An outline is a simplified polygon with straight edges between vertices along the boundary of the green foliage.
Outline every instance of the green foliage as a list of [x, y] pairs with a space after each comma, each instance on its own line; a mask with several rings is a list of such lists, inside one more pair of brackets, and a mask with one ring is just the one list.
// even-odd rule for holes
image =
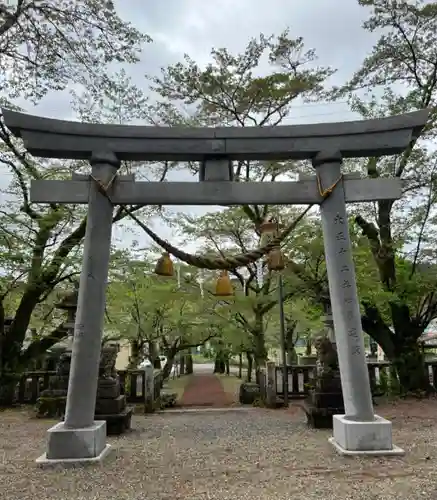
[[[293, 101], [298, 98], [315, 99], [322, 94], [324, 80], [332, 74], [332, 69], [313, 66], [316, 59], [314, 50], [306, 50], [302, 38], [292, 38], [286, 30], [277, 37], [264, 35], [251, 39], [242, 54], [233, 54], [224, 48], [211, 50], [212, 61], [204, 69], [188, 56], [181, 62], [164, 69], [160, 77], [152, 78], [152, 87], [162, 99], [153, 108], [164, 124], [187, 123], [187, 118], [179, 111], [181, 102], [195, 110], [190, 119], [191, 123], [213, 126], [233, 125], [245, 127], [249, 125], [264, 126], [280, 124], [289, 114]], [[230, 302], [226, 311], [214, 311], [227, 321], [226, 343], [236, 352], [243, 350], [255, 350], [257, 363], [266, 359], [265, 336], [270, 336], [269, 321], [275, 316], [272, 312], [277, 302], [276, 282], [273, 273], [266, 272], [263, 287], [256, 282], [256, 266], [250, 265], [240, 272], [233, 271], [237, 296]], [[167, 218], [191, 240], [195, 239], [203, 253], [219, 255], [223, 252], [241, 253], [259, 244], [258, 226], [265, 217], [281, 214], [286, 225], [296, 214], [295, 210], [282, 207], [252, 206], [216, 211], [197, 218], [179, 214]], [[235, 164], [234, 175], [239, 182], [256, 181], [275, 181], [280, 175], [290, 177], [292, 172], [300, 168], [292, 162], [258, 162], [240, 161]], [[285, 301], [298, 294], [295, 277], [287, 273]], [[261, 63], [266, 57], [269, 62], [271, 71], [267, 74], [260, 69]]]
[[7, 7], [3, 2], [0, 8], [0, 73], [8, 77], [2, 77], [2, 92], [4, 97], [15, 98], [19, 95], [36, 102], [49, 92], [61, 90], [74, 83], [81, 83], [87, 86], [93, 85], [97, 87], [108, 78], [106, 69], [110, 63], [134, 63], [139, 61], [139, 53], [144, 43], [150, 41], [149, 37], [141, 33], [120, 18], [112, 1], [100, 0], [47, 0], [43, 2], [27, 2], [19, 1]]
[[177, 393], [169, 392], [165, 392], [165, 391], [161, 393], [160, 400], [160, 409], [162, 410], [168, 408], [172, 408], [176, 406], [177, 398]]
[[[359, 205], [351, 208], [351, 234], [365, 331], [381, 344], [388, 356], [396, 362], [401, 385], [421, 379], [421, 359], [415, 342], [429, 322], [437, 317], [436, 188], [437, 154], [427, 141], [436, 139], [437, 101], [436, 57], [437, 35], [437, 4], [420, 0], [357, 0], [369, 15], [362, 28], [377, 35], [377, 42], [349, 81], [327, 94], [324, 86], [334, 70], [316, 64], [315, 52], [287, 31], [275, 36], [261, 35], [250, 40], [242, 53], [233, 54], [225, 48], [212, 49], [210, 63], [203, 68], [187, 55], [183, 61], [163, 69], [161, 76], [147, 79], [159, 99], [151, 104], [142, 90], [132, 83], [125, 70], [109, 72], [109, 65], [138, 62], [142, 44], [151, 40], [120, 18], [111, 0], [48, 0], [43, 3], [18, 1], [17, 6], [0, 6], [0, 74], [2, 104], [12, 108], [17, 97], [36, 102], [48, 92], [74, 86], [73, 108], [80, 120], [119, 124], [139, 121], [161, 125], [268, 126], [284, 123], [295, 100], [314, 101], [327, 96], [349, 100], [352, 109], [365, 117], [386, 116], [430, 107], [431, 115], [422, 139], [415, 138], [407, 152], [396, 157], [345, 161], [344, 170], [358, 170], [370, 177], [396, 177], [403, 180], [403, 197], [401, 201]], [[61, 318], [54, 308], [59, 293], [80, 270], [81, 244], [85, 231], [85, 213], [81, 207], [36, 206], [29, 203], [28, 183], [35, 178], [67, 178], [72, 170], [84, 171], [84, 163], [34, 160], [0, 122], [0, 165], [13, 176], [0, 212], [0, 315], [16, 318], [0, 347], [1, 373], [7, 361], [15, 367], [29, 360], [34, 351], [20, 352], [29, 326], [37, 327], [45, 349], [64, 334], [53, 328]], [[220, 348], [232, 352], [255, 351], [257, 361], [264, 361], [267, 346], [277, 343], [279, 326], [276, 276], [265, 269], [263, 286], [257, 284], [255, 265], [233, 273], [236, 297], [221, 304], [212, 295], [216, 274], [204, 273], [206, 295], [202, 299], [195, 278], [197, 270], [183, 268], [182, 284], [153, 276], [149, 263], [139, 263], [137, 247], [130, 253], [115, 253], [108, 294], [108, 330], [111, 336], [135, 341], [139, 345], [156, 342], [174, 352], [218, 338]], [[282, 246], [288, 264], [283, 273], [288, 342], [297, 336], [320, 328], [320, 318], [329, 298], [320, 222], [311, 213]], [[265, 217], [278, 217], [284, 226], [297, 215], [294, 208], [260, 206], [220, 209], [197, 218], [164, 210], [165, 220], [199, 244], [199, 250], [210, 255], [244, 252], [259, 245], [259, 225]], [[306, 163], [239, 161], [234, 164], [235, 177], [238, 182], [292, 180], [297, 172], [309, 170]], [[169, 162], [147, 165], [153, 177], [161, 181], [176, 164]], [[124, 163], [123, 169], [138, 174], [140, 164]], [[122, 211], [115, 210], [114, 223], [123, 219]], [[267, 59], [270, 65], [267, 73], [260, 64]]]
[[[261, 35], [250, 40], [243, 53], [235, 55], [230, 53], [226, 48], [212, 49], [211, 54], [212, 61], [204, 69], [188, 56], [181, 62], [164, 69], [161, 77], [151, 78], [153, 88], [163, 99], [156, 107], [156, 112], [169, 116], [169, 110], [174, 110], [179, 102], [189, 105], [196, 105], [195, 120], [208, 125], [258, 125], [277, 125], [289, 113], [290, 105], [296, 97], [315, 98], [322, 92], [324, 80], [333, 73], [329, 68], [317, 67], [312, 66], [316, 59], [314, 50], [305, 50], [302, 38], [291, 39], [288, 30], [276, 37]], [[261, 60], [267, 57], [273, 70], [266, 76], [261, 76], [259, 68]]]
[[435, 180], [436, 154], [426, 141], [436, 136], [437, 103], [436, 54], [437, 34], [435, 27], [437, 20], [437, 6], [434, 2], [400, 0], [395, 2], [387, 0], [359, 0], [359, 4], [366, 8], [368, 17], [363, 26], [365, 30], [378, 34], [378, 39], [370, 55], [366, 57], [349, 82], [334, 91], [334, 98], [347, 96], [353, 109], [365, 117], [378, 117], [413, 111], [427, 107], [432, 111], [422, 139], [415, 138], [407, 151], [396, 157], [366, 159], [361, 162], [354, 161], [355, 169], [360, 168], [370, 177], [396, 177], [403, 180], [403, 199], [398, 202], [379, 202], [373, 207], [359, 207], [355, 220], [367, 241], [374, 268], [371, 274], [368, 265], [359, 274], [361, 281], [360, 287], [371, 284], [364, 276], [371, 276], [374, 286], [364, 286], [367, 290], [363, 295], [363, 327], [383, 348], [388, 357], [396, 362], [401, 384], [405, 390], [417, 390], [425, 381], [423, 374], [423, 359], [416, 355], [413, 365], [407, 359], [407, 352], [418, 350], [416, 342], [429, 322], [437, 316], [435, 235], [436, 197]]
[[56, 419], [60, 419], [64, 416], [65, 412], [66, 402], [66, 397], [52, 396], [46, 396], [42, 397], [39, 397], [35, 408], [36, 416], [38, 418]]
[[[86, 224], [84, 207], [30, 204], [28, 186], [33, 179], [67, 179], [73, 170], [84, 171], [84, 163], [31, 158], [22, 142], [11, 135], [0, 118], [0, 167], [10, 180], [10, 186], [2, 191], [2, 203], [0, 209], [0, 264], [2, 271], [0, 282], [0, 385], [5, 385], [10, 372], [23, 370], [32, 360], [65, 336], [65, 330], [59, 327], [61, 316], [54, 307], [59, 293], [68, 288], [68, 281], [79, 273], [81, 257], [81, 246]], [[129, 85], [123, 97], [119, 95], [120, 77], [112, 79], [109, 67], [115, 63], [137, 63], [142, 44], [150, 40], [119, 17], [112, 2], [96, 0], [48, 0], [44, 2], [17, 2], [10, 6], [0, 5], [0, 104], [11, 109], [18, 109], [14, 102], [18, 98], [36, 103], [49, 92], [74, 87], [77, 92], [75, 109], [79, 116], [87, 114], [86, 109], [93, 109], [94, 102], [79, 99], [81, 88], [86, 87], [89, 96], [95, 99], [98, 92], [105, 92], [106, 104], [113, 102], [112, 119], [107, 112], [107, 119], [120, 123], [120, 108], [129, 107], [131, 119], [135, 115], [132, 98], [139, 99], [139, 94]], [[14, 320], [8, 332], [3, 333], [3, 321], [5, 316]], [[36, 342], [28, 335], [28, 327], [37, 328], [38, 338]], [[119, 210], [114, 217], [114, 222], [123, 219]]]
[[217, 304], [216, 299], [211, 297], [202, 298], [199, 287], [194, 280], [194, 274], [187, 269], [182, 270], [183, 281], [180, 287], [176, 278], [165, 278], [157, 276], [152, 272], [153, 266], [132, 259], [120, 265], [120, 261], [113, 261], [114, 269], [107, 293], [108, 327], [114, 337], [137, 341], [143, 351], [147, 343], [155, 342], [160, 344], [165, 352], [171, 350], [173, 356], [178, 352], [203, 344], [210, 339], [220, 336], [223, 323], [219, 316], [212, 314]]

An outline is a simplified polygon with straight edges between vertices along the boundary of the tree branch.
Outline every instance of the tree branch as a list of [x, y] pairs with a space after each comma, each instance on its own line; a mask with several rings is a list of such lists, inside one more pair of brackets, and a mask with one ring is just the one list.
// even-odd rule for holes
[[58, 342], [64, 339], [68, 334], [68, 330], [64, 328], [63, 323], [61, 323], [48, 335], [32, 342], [22, 353], [19, 358], [18, 362], [20, 367], [25, 368], [28, 366], [29, 362], [37, 358], [43, 354], [51, 347]]

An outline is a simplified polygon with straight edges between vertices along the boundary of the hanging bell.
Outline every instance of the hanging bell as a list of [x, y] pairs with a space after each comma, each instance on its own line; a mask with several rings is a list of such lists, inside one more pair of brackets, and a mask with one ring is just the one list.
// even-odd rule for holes
[[216, 285], [215, 296], [222, 297], [226, 297], [233, 296], [234, 292], [232, 284], [227, 271], [222, 271], [219, 276]]
[[164, 252], [158, 260], [154, 271], [155, 273], [156, 274], [160, 276], [171, 277], [174, 275], [174, 267], [169, 253], [168, 252]]
[[270, 271], [280, 271], [284, 269], [285, 268], [285, 264], [283, 255], [281, 250], [280, 247], [276, 247], [268, 254], [267, 259], [267, 266]]
[[276, 233], [277, 232], [278, 224], [275, 220], [266, 218], [260, 225], [259, 227], [259, 231], [261, 235], [266, 234], [272, 235]]
[[260, 245], [263, 246], [267, 245], [277, 234], [278, 230], [278, 224], [276, 220], [266, 218], [260, 225], [258, 229], [260, 234]]

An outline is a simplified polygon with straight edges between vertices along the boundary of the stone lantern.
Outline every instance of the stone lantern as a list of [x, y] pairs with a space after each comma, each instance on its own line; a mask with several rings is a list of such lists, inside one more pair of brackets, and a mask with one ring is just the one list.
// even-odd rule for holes
[[78, 300], [79, 284], [76, 280], [74, 283], [74, 290], [71, 292], [66, 294], [60, 302], [55, 305], [56, 308], [60, 310], [66, 311], [67, 315], [67, 319], [63, 326], [68, 330], [68, 335], [72, 336], [74, 332], [74, 328], [77, 309], [78, 305]]
[[49, 370], [55, 369], [59, 362], [62, 354], [68, 353], [71, 358], [75, 320], [77, 309], [78, 294], [79, 286], [79, 282], [74, 282], [74, 290], [65, 294], [63, 298], [55, 306], [55, 308], [66, 312], [67, 316], [66, 321], [62, 324], [66, 331], [67, 337], [54, 345], [46, 352], [48, 354], [46, 363]]

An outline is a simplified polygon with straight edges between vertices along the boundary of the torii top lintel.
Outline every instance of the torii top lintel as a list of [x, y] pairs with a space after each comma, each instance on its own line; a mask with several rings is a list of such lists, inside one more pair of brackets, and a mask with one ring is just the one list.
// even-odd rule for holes
[[401, 115], [378, 119], [343, 122], [267, 127], [244, 127], [193, 128], [117, 125], [82, 123], [40, 117], [3, 109], [4, 122], [13, 134], [22, 138], [29, 152], [38, 157], [73, 159], [89, 159], [94, 151], [109, 150], [116, 154], [119, 160], [148, 161], [168, 160], [172, 161], [198, 161], [213, 157], [227, 157], [232, 160], [259, 160], [310, 159], [322, 151], [338, 151], [345, 157], [360, 157], [390, 155], [402, 152], [421, 132], [427, 121], [429, 113], [427, 109]]

